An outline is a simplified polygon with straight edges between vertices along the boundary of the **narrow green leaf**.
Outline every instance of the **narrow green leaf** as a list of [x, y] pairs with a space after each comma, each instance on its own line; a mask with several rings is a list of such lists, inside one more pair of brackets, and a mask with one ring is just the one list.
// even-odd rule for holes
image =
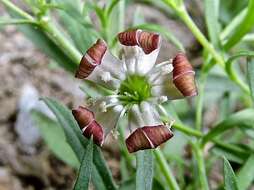
[[202, 142], [204, 144], [215, 137], [221, 134], [227, 130], [232, 129], [232, 128], [237, 126], [240, 127], [254, 127], [254, 109], [245, 109], [245, 110], [237, 112], [238, 113], [233, 114], [226, 119], [221, 122], [214, 127], [203, 137]]
[[237, 181], [236, 182], [236, 177], [232, 168], [230, 164], [226, 158], [224, 156], [224, 186], [225, 190], [238, 190]]
[[159, 25], [154, 24], [150, 24], [151, 23], [147, 24], [143, 24], [131, 27], [134, 28], [139, 29], [143, 29], [152, 31], [157, 32], [163, 35], [168, 41], [173, 43], [178, 49], [184, 52], [185, 52], [184, 46], [182, 44], [170, 31], [165, 28]]
[[125, 181], [124, 182], [120, 184], [120, 186], [118, 190], [134, 190], [135, 188], [135, 179], [130, 178], [132, 179]]
[[33, 110], [32, 115], [33, 119], [35, 120], [43, 138], [46, 143], [51, 151], [60, 159], [69, 165], [77, 169], [78, 169], [80, 164], [76, 156], [70, 146], [66, 141], [66, 138], [63, 130], [56, 121], [54, 121], [43, 114], [39, 112]]
[[251, 58], [247, 59], [247, 76], [250, 89], [252, 98], [253, 102], [254, 100], [254, 63], [253, 59], [249, 59]]
[[225, 50], [227, 50], [229, 49], [239, 42], [245, 34], [249, 32], [253, 27], [254, 23], [254, 0], [249, 0], [248, 9], [246, 14], [242, 22], [238, 25], [233, 33], [229, 38], [225, 44], [224, 45]]
[[143, 150], [145, 151], [141, 151], [137, 152], [137, 158], [136, 156], [137, 162], [136, 160], [137, 165], [136, 180], [136, 190], [151, 190], [152, 188], [153, 175], [154, 165], [153, 161], [154, 159], [152, 150]]
[[112, 0], [109, 4], [107, 10], [107, 14], [109, 17], [114, 8], [118, 3], [119, 2], [121, 1], [119, 0]]
[[68, 109], [57, 101], [49, 98], [42, 98], [42, 99], [55, 115], [57, 117], [58, 121], [63, 128], [64, 130], [67, 141], [70, 145], [74, 151], [78, 158], [81, 163], [81, 159], [82, 160], [84, 152], [84, 146], [85, 148], [87, 142], [85, 142], [85, 140], [87, 141], [82, 135], [82, 133], [81, 133], [78, 125], [71, 113]]
[[219, 14], [219, 0], [206, 0], [204, 1], [205, 9], [205, 14], [206, 24], [208, 29], [209, 37], [213, 45], [217, 48], [221, 47], [220, 46], [220, 44], [219, 33], [220, 33], [219, 28], [218, 18]]
[[8, 25], [15, 24], [13, 25], [24, 24], [36, 24], [36, 22], [26, 19], [15, 19], [3, 16], [1, 17], [0, 18], [0, 26], [3, 25]]
[[220, 35], [220, 38], [223, 42], [231, 33], [232, 32], [233, 32], [238, 25], [243, 21], [245, 17], [247, 12], [247, 8], [246, 8], [244, 9], [240, 12], [240, 13], [235, 16], [235, 18], [233, 18], [231, 22], [224, 28]]
[[238, 174], [237, 173], [237, 178], [239, 189], [248, 189], [248, 188], [251, 184], [254, 179], [254, 154], [252, 154], [248, 159], [240, 170]]
[[81, 164], [78, 175], [77, 179], [75, 183], [74, 190], [88, 190], [90, 180], [92, 171], [93, 157], [93, 142], [92, 137], [89, 141], [89, 142], [84, 153], [83, 160], [82, 158]]
[[251, 152], [246, 149], [245, 149], [238, 145], [231, 143], [227, 143], [223, 141], [219, 140], [217, 140], [213, 139], [212, 142], [216, 144], [215, 145], [212, 149], [212, 152], [219, 156], [224, 156], [229, 160], [240, 164], [244, 163], [244, 162], [249, 156]]
[[[82, 161], [84, 150], [88, 142], [88, 141], [82, 134], [77, 123], [71, 113], [69, 109], [68, 109], [57, 101], [49, 98], [42, 98], [42, 99], [48, 106], [56, 116], [58, 120], [58, 121], [63, 128], [66, 136], [67, 141], [70, 145], [78, 158], [80, 162]], [[93, 160], [94, 166], [93, 164], [92, 179], [93, 183], [96, 188], [97, 189], [104, 190], [115, 190], [116, 186], [112, 178], [112, 176], [106, 164], [102, 154], [99, 148], [94, 145], [94, 153]]]

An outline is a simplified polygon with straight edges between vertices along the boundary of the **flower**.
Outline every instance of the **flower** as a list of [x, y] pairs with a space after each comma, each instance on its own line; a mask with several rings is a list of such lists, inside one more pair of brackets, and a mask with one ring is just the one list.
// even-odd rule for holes
[[177, 54], [173, 60], [169, 60], [158, 64], [155, 64], [159, 52], [161, 41], [160, 35], [140, 30], [130, 30], [118, 34], [119, 41], [122, 45], [122, 55], [120, 60], [110, 53], [105, 42], [99, 39], [93, 46], [89, 48], [83, 57], [76, 73], [77, 78], [83, 79], [90, 84], [89, 86], [96, 90], [97, 93], [95, 97], [90, 98], [86, 106], [73, 110], [73, 114], [79, 125], [82, 131], [84, 136], [90, 138], [92, 135], [94, 142], [98, 145], [102, 145], [105, 136], [116, 129], [119, 121], [124, 117], [128, 118], [128, 126], [130, 133], [126, 140], [126, 145], [129, 152], [135, 152], [139, 150], [154, 148], [165, 142], [173, 136], [170, 128], [173, 122], [168, 119], [165, 120], [166, 112], [161, 104], [171, 100], [198, 95], [194, 77], [195, 73], [186, 56], [182, 53]]

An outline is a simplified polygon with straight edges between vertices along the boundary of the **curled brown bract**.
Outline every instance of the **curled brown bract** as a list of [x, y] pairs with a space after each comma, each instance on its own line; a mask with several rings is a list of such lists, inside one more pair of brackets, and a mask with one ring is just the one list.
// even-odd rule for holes
[[118, 34], [118, 38], [120, 43], [127, 46], [133, 46], [137, 45], [142, 48], [145, 53], [148, 54], [158, 48], [161, 40], [160, 36], [157, 34], [144, 31], [140, 30], [130, 30], [128, 31], [122, 32]]
[[185, 54], [179, 52], [173, 60], [173, 82], [177, 88], [185, 97], [189, 97], [197, 95], [197, 90], [195, 82], [195, 77], [194, 79], [195, 73]]
[[103, 40], [99, 39], [98, 39], [96, 43], [87, 50], [87, 51], [82, 58], [80, 62], [80, 64], [75, 76], [75, 77], [80, 79], [87, 78], [95, 68], [97, 65], [101, 64], [101, 61], [107, 49], [107, 45], [106, 44]]
[[102, 145], [104, 138], [104, 133], [102, 127], [96, 122], [94, 118], [94, 114], [91, 111], [84, 107], [80, 106], [76, 109], [72, 110], [72, 113], [74, 117], [79, 125], [79, 126], [82, 131], [84, 136], [88, 138], [91, 138], [92, 135], [94, 143], [100, 146]]
[[130, 153], [135, 152], [139, 150], [150, 149], [155, 148], [168, 140], [172, 137], [173, 137], [173, 133], [171, 131], [167, 126], [162, 125], [158, 125], [156, 126], [147, 126], [140, 128], [136, 129], [126, 140], [126, 144], [127, 148]]

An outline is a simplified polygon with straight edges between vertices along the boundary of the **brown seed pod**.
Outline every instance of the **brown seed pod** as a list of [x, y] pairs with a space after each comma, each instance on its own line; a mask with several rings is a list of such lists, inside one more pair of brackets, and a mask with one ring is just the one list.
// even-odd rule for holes
[[80, 128], [82, 131], [84, 136], [88, 138], [92, 137], [93, 135], [93, 139], [94, 143], [100, 146], [102, 145], [104, 138], [104, 133], [102, 127], [96, 122], [94, 118], [94, 114], [91, 111], [84, 107], [80, 106], [79, 105], [78, 109], [72, 110], [72, 113], [74, 117], [78, 123]]
[[103, 40], [99, 39], [98, 39], [96, 43], [92, 46], [90, 47], [82, 58], [80, 62], [80, 64], [75, 76], [75, 77], [80, 79], [87, 78], [97, 65], [101, 64], [101, 61], [107, 49], [107, 45], [106, 44]]
[[131, 30], [123, 32], [122, 32], [118, 34], [118, 38], [121, 44], [128, 46], [133, 46], [137, 45], [141, 47], [146, 54], [148, 54], [150, 53], [159, 47], [160, 41], [160, 37], [158, 34], [147, 32], [140, 30]]
[[127, 148], [130, 153], [138, 151], [138, 150], [151, 149], [155, 148], [168, 140], [172, 137], [173, 137], [173, 134], [170, 129], [166, 126], [162, 125], [157, 125], [159, 126], [147, 126], [140, 128], [137, 129], [125, 140]]
[[195, 73], [185, 54], [179, 52], [173, 60], [173, 82], [177, 88], [185, 97], [189, 97], [197, 95], [197, 90], [195, 82], [195, 77], [194, 79]]

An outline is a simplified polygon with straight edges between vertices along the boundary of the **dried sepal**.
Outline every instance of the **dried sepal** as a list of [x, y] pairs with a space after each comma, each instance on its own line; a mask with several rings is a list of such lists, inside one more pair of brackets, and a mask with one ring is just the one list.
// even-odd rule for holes
[[175, 58], [174, 58], [172, 63], [173, 65], [173, 82], [177, 88], [185, 97], [189, 97], [197, 95], [197, 90], [195, 82], [195, 73], [192, 66], [189, 62], [185, 54], [181, 53], [178, 53]]
[[127, 148], [130, 153], [135, 152], [139, 150], [150, 149], [156, 148], [157, 147], [168, 140], [172, 137], [173, 137], [173, 133], [171, 131], [167, 126], [162, 125], [159, 125], [155, 126], [147, 126], [140, 128], [138, 128], [125, 140]]
[[121, 44], [125, 45], [126, 46], [133, 46], [137, 45], [142, 48], [145, 53], [148, 54], [150, 53], [159, 47], [160, 41], [160, 36], [157, 34], [144, 31], [140, 30], [127, 30], [129, 31], [122, 32], [118, 34], [118, 38]]
[[82, 131], [84, 136], [88, 138], [91, 138], [92, 135], [94, 143], [100, 146], [101, 146], [104, 140], [104, 133], [102, 128], [99, 123], [96, 122], [94, 116], [93, 112], [86, 108], [81, 106], [80, 106], [76, 109], [72, 110], [72, 113], [74, 117], [79, 125], [79, 126]]
[[102, 63], [101, 62], [101, 61], [107, 49], [107, 45], [106, 44], [103, 40], [99, 39], [98, 39], [96, 43], [87, 50], [87, 51], [82, 58], [80, 62], [80, 64], [75, 76], [75, 77], [80, 79], [87, 78], [90, 74], [95, 68], [97, 66]]

